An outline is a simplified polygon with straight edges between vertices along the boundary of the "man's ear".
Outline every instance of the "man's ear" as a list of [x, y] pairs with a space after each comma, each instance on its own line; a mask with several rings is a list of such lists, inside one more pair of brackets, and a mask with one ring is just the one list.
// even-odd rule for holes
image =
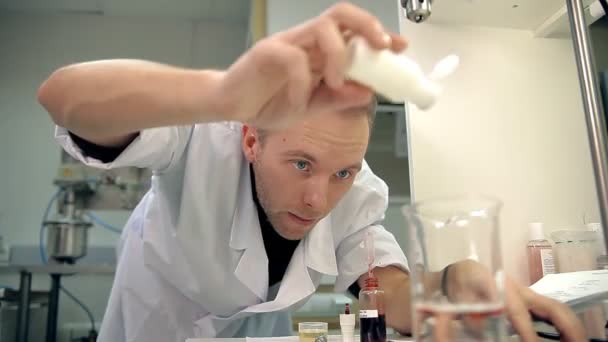
[[243, 125], [242, 130], [242, 149], [245, 156], [247, 160], [252, 164], [256, 159], [257, 154], [259, 149], [259, 140], [258, 133], [256, 128], [248, 125]]

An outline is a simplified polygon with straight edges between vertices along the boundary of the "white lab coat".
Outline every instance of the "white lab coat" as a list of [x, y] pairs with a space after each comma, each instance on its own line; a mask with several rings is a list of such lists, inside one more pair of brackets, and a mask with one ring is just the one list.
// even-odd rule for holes
[[268, 262], [252, 195], [249, 166], [241, 150], [241, 123], [225, 122], [184, 127], [168, 127], [144, 130], [114, 162], [104, 163], [82, 154], [65, 129], [57, 127], [56, 138], [68, 153], [88, 165], [105, 169], [128, 166], [148, 167], [154, 171], [151, 188], [132, 214], [125, 227], [118, 250], [118, 262], [116, 275], [100, 334], [100, 341], [182, 342], [189, 337], [272, 336], [292, 333], [285, 312], [302, 304], [314, 293], [323, 275], [336, 276], [335, 290], [342, 293], [366, 271], [366, 254], [361, 244], [368, 228], [375, 232], [376, 262], [378, 266], [395, 265], [407, 270], [405, 256], [393, 236], [380, 225], [388, 203], [388, 188], [365, 164], [351, 188], [330, 214], [318, 223], [296, 248], [282, 282], [269, 291], [268, 282]]

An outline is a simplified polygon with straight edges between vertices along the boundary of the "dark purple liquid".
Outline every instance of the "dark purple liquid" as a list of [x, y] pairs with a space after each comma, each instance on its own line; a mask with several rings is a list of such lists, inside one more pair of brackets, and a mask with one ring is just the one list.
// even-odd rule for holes
[[386, 326], [385, 315], [380, 315], [376, 318], [360, 318], [360, 338], [361, 342], [386, 342]]

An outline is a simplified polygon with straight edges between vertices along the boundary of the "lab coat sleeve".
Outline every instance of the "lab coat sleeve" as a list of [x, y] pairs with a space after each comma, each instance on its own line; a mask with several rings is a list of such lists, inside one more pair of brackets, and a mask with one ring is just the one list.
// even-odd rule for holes
[[392, 265], [408, 271], [406, 256], [392, 233], [385, 229], [382, 225], [388, 205], [388, 187], [380, 178], [375, 175], [365, 162], [356, 179], [352, 189], [339, 204], [339, 208], [333, 216], [336, 226], [343, 227], [336, 235], [338, 243], [336, 249], [336, 258], [338, 269], [338, 274], [335, 285], [335, 292], [344, 292], [362, 275], [367, 272], [367, 252], [363, 245], [367, 232], [372, 232], [374, 241], [375, 255], [374, 266], [381, 267]]
[[406, 258], [395, 237], [380, 224], [374, 224], [360, 230], [344, 239], [339, 245], [337, 249], [337, 254], [338, 274], [334, 288], [336, 292], [346, 292], [349, 286], [356, 282], [360, 276], [367, 272], [368, 268], [367, 261], [367, 253], [363, 243], [369, 230], [374, 235], [375, 259], [373, 265], [376, 267], [395, 266], [405, 271], [409, 271]]
[[149, 168], [155, 171], [163, 172], [172, 166], [182, 155], [189, 141], [192, 131], [192, 126], [179, 126], [155, 128], [142, 130], [137, 138], [132, 141], [120, 155], [113, 161], [106, 163], [86, 155], [72, 139], [67, 129], [56, 125], [55, 134], [55, 138], [67, 153], [76, 159], [88, 166], [104, 169], [109, 169], [132, 166], [142, 168]]

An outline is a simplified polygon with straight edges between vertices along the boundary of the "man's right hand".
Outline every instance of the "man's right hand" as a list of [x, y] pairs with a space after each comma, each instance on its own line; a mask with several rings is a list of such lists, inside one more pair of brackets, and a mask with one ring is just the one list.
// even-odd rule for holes
[[54, 122], [86, 140], [104, 146], [122, 146], [141, 130], [154, 127], [188, 125], [218, 121], [238, 121], [250, 123], [262, 128], [275, 128], [287, 125], [311, 111], [337, 110], [367, 104], [372, 92], [360, 85], [343, 80], [348, 57], [345, 42], [351, 35], [359, 35], [367, 39], [372, 46], [400, 51], [406, 47], [405, 39], [395, 34], [387, 33], [377, 18], [356, 6], [341, 2], [301, 25], [263, 39], [243, 55], [226, 71], [184, 69], [140, 60], [105, 60], [69, 65], [54, 72], [41, 86], [38, 93], [38, 100], [50, 114]]
[[224, 74], [217, 95], [224, 100], [220, 107], [232, 119], [253, 124], [258, 127], [269, 129], [286, 126], [311, 111], [339, 110], [364, 105], [371, 100], [372, 91], [358, 84], [343, 80], [348, 61], [346, 41], [351, 35], [361, 35], [375, 48], [389, 48], [395, 51], [402, 51], [406, 46], [405, 40], [398, 35], [387, 32], [378, 19], [360, 8], [348, 3], [338, 3], [315, 18], [296, 27], [273, 35], [260, 41], [229, 68]]

